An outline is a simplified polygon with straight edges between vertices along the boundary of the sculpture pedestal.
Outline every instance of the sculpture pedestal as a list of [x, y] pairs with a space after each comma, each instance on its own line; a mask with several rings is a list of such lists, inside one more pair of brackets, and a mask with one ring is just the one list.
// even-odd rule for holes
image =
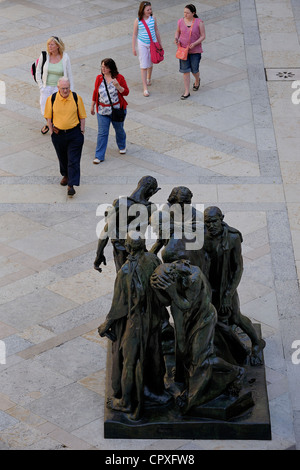
[[[172, 406], [149, 408], [144, 410], [142, 419], [135, 421], [131, 420], [127, 414], [108, 409], [105, 405], [104, 428], [104, 438], [157, 439], [213, 439], [226, 440], [230, 439], [259, 440], [271, 440], [271, 429], [265, 375], [265, 364], [257, 366], [245, 366], [246, 371], [244, 386], [238, 397], [230, 397], [223, 395], [199, 407], [193, 409], [192, 414], [182, 416], [177, 408]], [[107, 358], [106, 393], [106, 401], [112, 395], [111, 388], [111, 354], [109, 349]], [[261, 338], [260, 325], [255, 326]]]

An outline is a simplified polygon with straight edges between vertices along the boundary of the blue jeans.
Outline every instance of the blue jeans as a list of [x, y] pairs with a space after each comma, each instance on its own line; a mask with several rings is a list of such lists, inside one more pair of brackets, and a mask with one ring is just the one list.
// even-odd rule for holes
[[179, 71], [182, 73], [186, 73], [190, 72], [194, 74], [198, 73], [199, 71], [199, 66], [201, 58], [201, 53], [191, 53], [193, 54], [188, 54], [187, 60], [179, 60]]
[[95, 153], [95, 157], [101, 161], [105, 160], [105, 155], [108, 142], [110, 124], [112, 124], [115, 130], [116, 136], [116, 142], [120, 151], [126, 148], [126, 134], [124, 128], [124, 122], [115, 122], [111, 120], [111, 115], [102, 115], [97, 112], [98, 127], [97, 144]]

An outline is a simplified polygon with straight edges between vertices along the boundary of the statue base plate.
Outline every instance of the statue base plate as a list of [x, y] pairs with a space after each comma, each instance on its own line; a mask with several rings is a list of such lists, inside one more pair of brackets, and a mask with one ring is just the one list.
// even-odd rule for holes
[[[245, 365], [246, 372], [244, 386], [238, 397], [222, 395], [201, 406], [195, 408], [187, 415], [182, 416], [179, 410], [173, 406], [173, 402], [167, 406], [153, 407], [144, 410], [142, 419], [136, 421], [131, 419], [128, 414], [112, 410], [105, 406], [104, 427], [104, 438], [138, 439], [194, 439], [245, 440], [271, 440], [271, 429], [265, 375], [265, 369], [264, 364], [256, 366]], [[106, 403], [111, 394], [111, 373], [111, 352], [109, 347], [107, 358], [106, 391]], [[255, 326], [261, 338], [260, 325]]]

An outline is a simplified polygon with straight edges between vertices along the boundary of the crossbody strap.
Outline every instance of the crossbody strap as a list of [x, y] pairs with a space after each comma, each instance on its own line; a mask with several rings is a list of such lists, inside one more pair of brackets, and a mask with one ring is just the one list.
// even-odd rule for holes
[[148, 34], [150, 39], [150, 42], [153, 42], [152, 36], [149, 28], [145, 21], [142, 19], [141, 22], [143, 23]]
[[47, 53], [46, 51], [42, 51], [43, 59], [42, 58], [41, 74], [41, 79], [43, 75], [44, 64], [45, 65], [47, 58]]
[[106, 90], [110, 103], [110, 104], [113, 109], [113, 106], [110, 95], [108, 89], [106, 81], [104, 77], [104, 76], [103, 74], [103, 79], [105, 86]]
[[193, 26], [195, 19], [196, 18], [194, 18], [190, 27], [189, 35], [188, 44], [190, 44], [190, 40]]

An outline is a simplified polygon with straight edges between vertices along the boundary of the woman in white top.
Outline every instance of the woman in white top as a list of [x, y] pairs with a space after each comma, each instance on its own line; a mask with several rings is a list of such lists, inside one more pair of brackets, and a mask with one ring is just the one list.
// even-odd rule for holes
[[162, 47], [156, 19], [152, 15], [152, 8], [151, 3], [146, 1], [147, 2], [141, 2], [138, 12], [138, 18], [135, 20], [134, 25], [132, 41], [132, 49], [135, 56], [137, 55], [136, 48], [136, 41], [138, 44], [138, 49], [141, 72], [144, 94], [145, 98], [149, 96], [148, 88], [151, 84], [151, 80], [153, 65], [150, 54], [150, 39], [142, 20], [146, 22], [151, 33], [152, 39], [155, 43], [157, 41]]
[[[43, 70], [42, 72], [43, 56], [42, 52], [37, 65], [36, 78], [40, 91], [40, 104], [42, 116], [44, 116], [45, 103], [49, 96], [58, 91], [57, 85], [58, 79], [64, 76], [68, 77], [72, 91], [74, 88], [70, 60], [68, 54], [64, 52], [65, 46], [62, 40], [55, 36], [51, 36], [47, 42], [47, 56], [46, 61], [43, 66]], [[41, 130], [42, 134], [46, 134], [49, 130], [48, 125], [44, 125]]]

